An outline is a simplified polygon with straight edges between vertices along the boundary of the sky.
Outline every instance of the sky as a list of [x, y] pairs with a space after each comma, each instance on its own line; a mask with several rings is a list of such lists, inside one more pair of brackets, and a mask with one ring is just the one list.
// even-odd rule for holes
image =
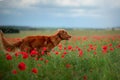
[[58, 28], [56, 27], [74, 28], [107, 28], [116, 27], [120, 26], [120, 0], [0, 0], [0, 25], [11, 25], [24, 26], [43, 27], [53, 27]]

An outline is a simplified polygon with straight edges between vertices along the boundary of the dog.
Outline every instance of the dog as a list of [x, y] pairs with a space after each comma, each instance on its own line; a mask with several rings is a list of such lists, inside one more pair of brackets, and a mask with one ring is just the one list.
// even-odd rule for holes
[[14, 52], [17, 48], [18, 49], [21, 51], [25, 51], [26, 50], [30, 52], [34, 49], [36, 49], [39, 54], [40, 57], [41, 55], [42, 50], [43, 52], [43, 48], [46, 48], [45, 53], [46, 55], [48, 53], [55, 47], [63, 40], [69, 40], [71, 38], [71, 34], [70, 36], [67, 31], [63, 29], [59, 29], [56, 33], [50, 36], [38, 35], [40, 36], [28, 36], [24, 38], [19, 41], [14, 43], [10, 43], [4, 36], [3, 32], [1, 31], [0, 30], [1, 39], [4, 49], [6, 50], [11, 49], [9, 50]]

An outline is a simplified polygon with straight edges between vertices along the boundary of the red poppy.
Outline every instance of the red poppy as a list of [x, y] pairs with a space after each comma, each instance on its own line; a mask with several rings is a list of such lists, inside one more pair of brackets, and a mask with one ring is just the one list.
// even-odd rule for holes
[[87, 76], [85, 74], [83, 77], [83, 80], [87, 80]]
[[24, 52], [21, 52], [23, 59], [27, 59], [28, 57], [28, 53]]
[[36, 68], [32, 68], [32, 72], [35, 74], [39, 73], [38, 72], [38, 69]]
[[20, 62], [18, 65], [18, 68], [22, 71], [24, 71], [26, 68], [26, 64], [24, 62]]
[[65, 50], [68, 48], [64, 47], [64, 51]]
[[62, 55], [61, 58], [64, 58], [65, 56], [66, 55]]
[[12, 74], [17, 74], [17, 72], [14, 68], [14, 70], [12, 70]]
[[109, 44], [109, 46], [112, 46], [112, 44]]
[[102, 51], [103, 53], [107, 53], [108, 47], [109, 46], [105, 45], [103, 46], [102, 47]]
[[111, 51], [113, 51], [115, 49], [111, 47], [110, 50]]
[[78, 48], [78, 52], [79, 51], [82, 49]]
[[48, 63], [48, 60], [45, 60], [45, 63]]
[[60, 52], [56, 51], [55, 54], [58, 55], [59, 53]]
[[6, 51], [11, 52], [11, 49], [9, 48], [6, 49], [8, 50]]
[[72, 46], [69, 45], [68, 48], [68, 50], [72, 50]]
[[39, 67], [42, 65], [40, 64], [36, 65]]
[[118, 43], [117, 48], [120, 48], [120, 44], [119, 45]]
[[59, 44], [58, 46], [59, 50], [62, 50], [62, 44]]
[[68, 54], [66, 53], [68, 52], [63, 52], [64, 55]]
[[45, 53], [46, 52], [42, 51], [41, 54], [44, 55]]
[[66, 64], [66, 68], [70, 68], [72, 66], [70, 64]]
[[48, 49], [45, 47], [43, 47], [43, 51], [46, 51]]
[[45, 60], [43, 59], [45, 58], [40, 58], [41, 61]]
[[12, 60], [12, 56], [10, 54], [6, 54], [6, 59], [8, 60]]
[[96, 52], [92, 53], [95, 55], [98, 53]]
[[102, 45], [102, 50], [107, 50], [108, 48], [107, 44], [106, 46], [105, 44], [103, 47]]
[[19, 52], [16, 52], [15, 55], [17, 58], [19, 56]]
[[79, 52], [79, 56], [82, 57], [83, 55], [83, 51], [81, 49]]
[[36, 56], [38, 53], [36, 49], [35, 49], [31, 51], [30, 54], [32, 56]]

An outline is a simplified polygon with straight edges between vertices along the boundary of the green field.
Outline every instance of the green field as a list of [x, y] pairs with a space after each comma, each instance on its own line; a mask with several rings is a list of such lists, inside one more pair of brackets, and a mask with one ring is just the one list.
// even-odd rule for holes
[[[51, 51], [49, 55], [45, 55], [43, 56], [39, 59], [34, 58], [29, 55], [28, 56], [27, 58], [23, 58], [24, 54], [21, 54], [17, 56], [15, 55], [10, 55], [14, 53], [6, 53], [9, 54], [11, 57], [11, 59], [7, 60], [8, 55], [7, 55], [2, 51], [4, 50], [0, 50], [0, 80], [120, 80], [120, 31], [118, 30], [114, 31], [108, 30], [68, 30], [68, 33], [72, 35], [73, 37], [68, 41], [62, 41], [61, 44], [60, 44]], [[16, 38], [12, 40], [17, 40], [17, 38], [24, 38], [25, 36], [34, 35], [49, 35], [54, 34], [56, 30], [46, 30], [40, 31], [42, 30], [37, 30], [35, 31], [20, 31], [20, 33], [18, 34], [5, 34], [5, 36], [9, 39], [14, 38]], [[24, 70], [20, 70], [19, 66], [18, 66], [20, 62], [21, 62], [25, 63], [25, 67]], [[33, 69], [34, 67], [34, 71]]]

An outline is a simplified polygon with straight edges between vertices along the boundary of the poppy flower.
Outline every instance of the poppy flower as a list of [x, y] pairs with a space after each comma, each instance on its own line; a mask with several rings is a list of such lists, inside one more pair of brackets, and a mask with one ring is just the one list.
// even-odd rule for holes
[[68, 48], [68, 50], [72, 50], [72, 46], [69, 45]]
[[30, 54], [32, 56], [36, 56], [38, 53], [36, 49], [35, 49], [31, 51]]
[[107, 44], [106, 46], [105, 44], [103, 47], [102, 45], [102, 50], [107, 50], [108, 48]]
[[14, 70], [12, 70], [12, 74], [17, 74], [17, 72], [14, 68]]
[[79, 56], [82, 57], [83, 55], [83, 51], [81, 49], [79, 52]]
[[23, 59], [27, 59], [28, 57], [28, 53], [24, 52], [20, 53], [22, 54]]
[[18, 68], [22, 71], [24, 71], [26, 68], [26, 64], [24, 62], [20, 62], [18, 65]]
[[47, 60], [45, 60], [46, 65], [49, 61]]
[[87, 76], [85, 74], [83, 77], [83, 80], [87, 80]]
[[62, 55], [61, 58], [64, 58], [65, 56], [66, 55]]
[[45, 60], [43, 59], [45, 58], [40, 58], [41, 61]]
[[43, 51], [46, 51], [48, 49], [45, 47], [43, 47]]
[[6, 51], [11, 52], [11, 49], [9, 48], [6, 49], [8, 50]]
[[12, 60], [12, 56], [10, 54], [6, 54], [6, 59], [8, 60]]
[[38, 72], [38, 69], [36, 68], [32, 68], [32, 72], [35, 74], [39, 73]]
[[72, 66], [70, 64], [66, 64], [66, 68], [70, 68]]
[[102, 47], [102, 51], [103, 53], [107, 53], [108, 47], [109, 46], [105, 45], [103, 46]]
[[58, 55], [59, 53], [60, 52], [56, 51], [55, 54]]
[[17, 58], [19, 56], [19, 52], [16, 52], [15, 55]]
[[98, 53], [96, 52], [92, 53], [95, 55]]
[[63, 52], [64, 55], [68, 54], [66, 53], [68, 52]]
[[46, 52], [42, 51], [41, 54], [44, 55], [45, 53]]
[[111, 47], [110, 50], [111, 51], [113, 51], [115, 49]]

